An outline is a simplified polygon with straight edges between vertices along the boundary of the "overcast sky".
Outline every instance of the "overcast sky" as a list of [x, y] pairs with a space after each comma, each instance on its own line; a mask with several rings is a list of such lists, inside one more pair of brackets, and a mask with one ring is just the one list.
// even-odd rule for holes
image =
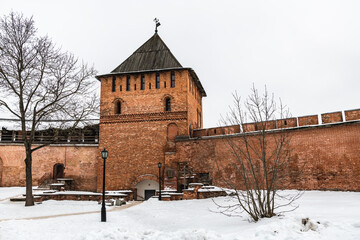
[[360, 1], [303, 0], [299, 1], [282, 0], [274, 1], [224, 1], [168, 1], [140, 0], [134, 1], [93, 1], [89, 0], [35, 1], [6, 0], [1, 2], [0, 15], [8, 14], [11, 10], [21, 12], [28, 16], [33, 16], [40, 35], [47, 35], [64, 50], [72, 52], [84, 61], [94, 65], [99, 74], [109, 73], [154, 34], [154, 17], [160, 18], [159, 34], [175, 56], [183, 66], [194, 68], [208, 95], [203, 101], [204, 127], [216, 127], [221, 114], [225, 114], [232, 101], [231, 95], [236, 89], [245, 99], [253, 83], [259, 88], [266, 86], [289, 107], [293, 116], [299, 116], [360, 108]]

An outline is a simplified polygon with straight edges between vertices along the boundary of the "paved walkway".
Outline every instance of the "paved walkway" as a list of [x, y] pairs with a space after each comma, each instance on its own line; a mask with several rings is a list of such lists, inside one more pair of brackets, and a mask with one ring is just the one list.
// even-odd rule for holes
[[[32, 217], [20, 218], [4, 219], [0, 219], [0, 222], [12, 220], [31, 220], [44, 219], [60, 217], [66, 216], [79, 215], [89, 214], [96, 213], [100, 213], [101, 211], [99, 210], [97, 211], [93, 211], [74, 213], [58, 214], [54, 215], [44, 216]], [[131, 201], [133, 202], [120, 206], [116, 206], [109, 210], [106, 211], [108, 212], [112, 212], [126, 209], [127, 208], [135, 206], [143, 202], [141, 201]]]
[[20, 195], [16, 195], [14, 196], [8, 197], [1, 199], [0, 198], [0, 202], [8, 200], [12, 199], [10, 198], [19, 197], [23, 195], [24, 194], [18, 194]]

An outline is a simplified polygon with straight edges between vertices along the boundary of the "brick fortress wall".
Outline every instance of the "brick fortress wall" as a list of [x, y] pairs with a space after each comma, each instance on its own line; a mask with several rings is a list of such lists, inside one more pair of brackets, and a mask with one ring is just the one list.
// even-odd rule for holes
[[[198, 174], [209, 172], [214, 184], [221, 184], [217, 178], [215, 162], [220, 159], [225, 166], [232, 156], [224, 139], [235, 136], [240, 132], [240, 126], [233, 126], [194, 130], [192, 138], [187, 137], [174, 139], [175, 134], [188, 135], [187, 125], [183, 121], [184, 115], [176, 113], [167, 115], [159, 113], [150, 115], [152, 119], [136, 121], [136, 115], [127, 116], [133, 120], [126, 122], [126, 116], [122, 116], [123, 120], [122, 124], [102, 121], [100, 134], [104, 134], [107, 138], [102, 138], [102, 145], [108, 147], [110, 154], [107, 163], [107, 186], [111, 189], [125, 189], [134, 188], [136, 183], [144, 179], [150, 179], [157, 181], [158, 172], [157, 161], [164, 163], [162, 171], [167, 186], [176, 188], [181, 179], [176, 179], [176, 171], [173, 178], [168, 178], [167, 173], [168, 169], [178, 170], [178, 162], [188, 162]], [[318, 125], [319, 116], [316, 115], [287, 119], [287, 124], [291, 138], [291, 156], [297, 164], [288, 171], [299, 171], [304, 164], [304, 171], [300, 179], [290, 184], [291, 188], [312, 189], [327, 189], [360, 190], [360, 133], [360, 110], [350, 110], [350, 111], [322, 114], [326, 119], [326, 124]], [[34, 152], [33, 168], [34, 186], [46, 175], [52, 176], [53, 166], [57, 163], [65, 164], [65, 176], [74, 178], [78, 189], [85, 190], [100, 191], [102, 162], [98, 145], [94, 144], [87, 146], [66, 145], [66, 164], [65, 160], [65, 146], [49, 146]], [[1, 143], [0, 148], [0, 186], [24, 186], [25, 182], [24, 156], [23, 145], [11, 143]], [[253, 131], [255, 126], [251, 124], [246, 124], [247, 131]], [[271, 126], [282, 125], [284, 120], [277, 120], [276, 124]], [[345, 122], [339, 122], [340, 116], [344, 116]], [[176, 124], [175, 132], [172, 126]]]
[[[290, 146], [293, 163], [288, 169], [290, 177], [292, 172], [298, 172], [303, 168], [303, 173], [299, 179], [288, 179], [289, 188], [308, 189], [335, 189], [360, 191], [360, 109], [350, 111], [321, 114], [322, 125], [319, 125], [319, 117], [316, 115], [286, 119], [287, 132], [290, 136], [291, 140]], [[209, 173], [214, 185], [222, 185], [219, 175], [219, 169], [216, 164], [220, 164], [222, 169], [227, 169], [229, 175], [233, 174], [230, 159], [234, 159], [227, 142], [230, 138], [234, 141], [240, 140], [240, 126], [228, 126], [215, 128], [194, 130], [193, 138], [177, 138], [176, 143], [176, 155], [173, 161], [173, 167], [176, 168], [176, 162], [187, 162], [194, 168], [194, 172], [201, 173]], [[284, 124], [285, 119], [281, 119], [269, 124], [269, 130], [274, 129], [280, 124]], [[243, 129], [250, 132], [255, 130], [255, 125], [250, 123], [243, 126]], [[343, 122], [343, 114], [346, 122]], [[271, 134], [277, 134], [274, 130]]]
[[[77, 189], [92, 191], [96, 190], [97, 161], [96, 157], [99, 151], [97, 144], [90, 144], [86, 146], [84, 145], [79, 146], [73, 145], [55, 145], [47, 146], [34, 152], [33, 155], [32, 171], [33, 177], [33, 185], [37, 186], [40, 180], [44, 180], [49, 177], [52, 178], [54, 165], [58, 163], [64, 164], [65, 168], [65, 177], [74, 179], [74, 187]], [[25, 162], [24, 164], [25, 153], [23, 144], [6, 143], [0, 143], [0, 187], [15, 186], [25, 186]], [[65, 159], [65, 151], [66, 153], [66, 162]]]

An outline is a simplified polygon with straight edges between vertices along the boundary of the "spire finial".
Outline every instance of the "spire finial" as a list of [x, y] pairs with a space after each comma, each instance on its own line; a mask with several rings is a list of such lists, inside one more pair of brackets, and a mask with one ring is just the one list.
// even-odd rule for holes
[[153, 20], [155, 23], [155, 33], [159, 32], [158, 31], [157, 28], [161, 25], [159, 21], [160, 20], [156, 18]]

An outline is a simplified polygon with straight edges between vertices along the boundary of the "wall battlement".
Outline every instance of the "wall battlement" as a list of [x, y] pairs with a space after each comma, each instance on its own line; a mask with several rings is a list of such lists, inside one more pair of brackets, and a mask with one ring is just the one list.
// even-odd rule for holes
[[[44, 130], [40, 130], [36, 131], [34, 136], [33, 143], [36, 144], [71, 144], [69, 145], [78, 144], [98, 144], [99, 134], [99, 126], [98, 124], [92, 125], [82, 128], [72, 129], [58, 129], [52, 128]], [[0, 130], [0, 143], [23, 143], [24, 141], [22, 131], [18, 130], [8, 130], [4, 128]], [[30, 132], [26, 134], [30, 136]]]
[[[271, 130], [287, 128], [294, 128], [299, 127], [319, 125], [337, 123], [347, 122], [351, 121], [360, 120], [360, 109], [352, 109], [354, 110], [349, 110], [326, 113], [304, 116], [282, 119], [270, 121], [266, 123], [266, 130]], [[244, 123], [240, 129], [240, 125], [224, 126], [217, 127], [213, 128], [201, 129], [195, 129], [192, 136], [195, 137], [213, 136], [234, 134], [244, 132], [252, 132], [257, 131], [261, 129], [260, 124], [262, 123]]]

